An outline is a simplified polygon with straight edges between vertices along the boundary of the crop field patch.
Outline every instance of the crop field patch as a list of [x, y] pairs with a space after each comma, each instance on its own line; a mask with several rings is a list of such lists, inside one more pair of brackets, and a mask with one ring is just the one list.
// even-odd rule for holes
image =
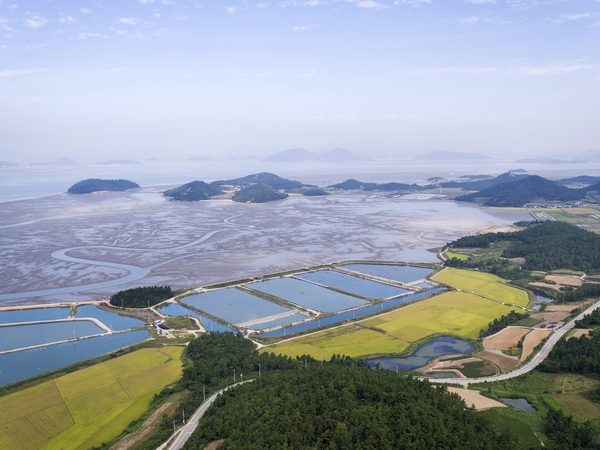
[[320, 333], [302, 338], [292, 340], [278, 346], [265, 348], [265, 351], [285, 354], [289, 356], [297, 356], [310, 353], [313, 358], [318, 359], [322, 355], [328, 359], [334, 354], [344, 355], [354, 357], [382, 353], [401, 353], [408, 347], [409, 343], [367, 328], [357, 330], [352, 326], [333, 330], [326, 337]]
[[[164, 386], [177, 380], [181, 374], [181, 357], [183, 346], [164, 349], [146, 349], [128, 354], [72, 373], [0, 398], [0, 448], [14, 448], [19, 450], [78, 448], [85, 449], [97, 446], [119, 435], [127, 425], [146, 411], [154, 395]], [[132, 384], [127, 393], [109, 368], [119, 375], [126, 374], [122, 382]]]
[[450, 259], [454, 258], [464, 261], [468, 260], [469, 256], [465, 254], [453, 252], [451, 251], [447, 251], [443, 254], [449, 259]]
[[467, 292], [474, 292], [478, 294], [501, 302], [524, 306], [528, 305], [529, 297], [525, 291], [506, 285], [501, 278], [490, 274], [472, 271], [449, 268], [432, 277], [433, 280]]
[[555, 394], [554, 397], [557, 402], [563, 407], [577, 415], [585, 419], [594, 419], [600, 417], [600, 407], [580, 394], [573, 393], [571, 394]]
[[488, 350], [506, 350], [517, 347], [518, 343], [524, 336], [530, 332], [529, 329], [517, 327], [510, 327], [510, 326], [491, 336], [486, 337], [483, 342], [484, 348]]
[[522, 350], [521, 361], [523, 361], [532, 353], [536, 346], [542, 342], [552, 331], [540, 329], [535, 329], [527, 334], [523, 342], [523, 346]]

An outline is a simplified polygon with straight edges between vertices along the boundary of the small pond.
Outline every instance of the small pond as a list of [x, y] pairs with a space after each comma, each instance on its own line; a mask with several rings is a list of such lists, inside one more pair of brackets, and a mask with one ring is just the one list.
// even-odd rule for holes
[[406, 302], [414, 301], [426, 296], [435, 294], [444, 291], [446, 288], [438, 288], [405, 296], [376, 304], [368, 304], [365, 306], [357, 308], [351, 311], [341, 312], [327, 317], [315, 319], [291, 326], [284, 329], [273, 330], [262, 334], [265, 337], [275, 337], [287, 335], [314, 328], [339, 323], [344, 321], [358, 318], [362, 316], [378, 312], [382, 312], [388, 309], [393, 308]]
[[399, 296], [408, 293], [409, 291], [401, 288], [376, 282], [330, 270], [322, 270], [314, 272], [305, 273], [294, 276], [301, 279], [315, 282], [319, 284], [337, 289], [353, 294], [375, 299], [381, 299]]
[[535, 295], [535, 297], [536, 301], [546, 303], [550, 303], [554, 301], [554, 299], [540, 295]]
[[23, 380], [42, 373], [68, 366], [87, 359], [141, 342], [149, 337], [149, 330], [136, 330], [127, 332], [90, 338], [68, 343], [51, 345], [35, 349], [21, 351], [0, 355], [0, 386]]
[[134, 318], [103, 310], [93, 305], [83, 305], [77, 307], [75, 317], [80, 318], [90, 317], [98, 320], [115, 332], [129, 328], [147, 325], [146, 322], [140, 319]]
[[232, 324], [242, 323], [292, 311], [291, 309], [263, 299], [236, 288], [226, 288], [193, 295], [182, 298], [180, 302], [210, 314]]
[[236, 333], [237, 331], [232, 329], [197, 312], [191, 309], [186, 308], [178, 304], [169, 303], [156, 309], [161, 314], [169, 316], [191, 316], [200, 320], [204, 328], [209, 332], [231, 332]]
[[526, 412], [537, 412], [537, 409], [532, 406], [525, 398], [501, 398], [501, 400], [509, 405]]
[[343, 268], [366, 274], [368, 274], [404, 283], [409, 283], [424, 279], [434, 271], [431, 269], [418, 267], [393, 265], [369, 264], [349, 264], [341, 266]]
[[325, 312], [336, 312], [362, 305], [367, 304], [367, 301], [331, 290], [308, 282], [292, 278], [287, 277], [247, 284], [249, 288], [275, 296], [301, 306], [312, 309]]
[[0, 312], [0, 324], [28, 322], [54, 320], [65, 319], [69, 317], [72, 308], [64, 307], [58, 308], [40, 308], [5, 311]]
[[0, 351], [10, 350], [56, 342], [103, 333], [104, 331], [91, 321], [67, 321], [65, 322], [55, 322], [24, 325], [13, 325], [0, 327]]
[[429, 342], [418, 348], [411, 356], [402, 358], [386, 357], [370, 359], [366, 362], [374, 369], [378, 363], [381, 368], [391, 370], [413, 370], [425, 365], [436, 357], [449, 354], [459, 354], [457, 353], [467, 354], [473, 351], [473, 346], [467, 341], [450, 337], [441, 337]]

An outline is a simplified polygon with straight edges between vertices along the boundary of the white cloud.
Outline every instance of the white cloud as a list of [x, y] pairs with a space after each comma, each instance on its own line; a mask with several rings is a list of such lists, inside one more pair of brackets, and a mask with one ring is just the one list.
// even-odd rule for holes
[[364, 8], [381, 9], [385, 9], [390, 8], [390, 6], [385, 4], [379, 3], [372, 0], [363, 0], [358, 3], [358, 6]]
[[62, 24], [69, 24], [76, 23], [77, 21], [77, 20], [70, 16], [65, 16], [67, 17], [63, 17], [59, 18], [59, 22]]
[[229, 6], [225, 8], [228, 13], [232, 14], [236, 14], [236, 13], [240, 8], [236, 6]]
[[117, 73], [125, 69], [124, 67], [117, 67], [110, 69], [106, 72], [110, 74]]
[[153, 3], [155, 1], [153, 0], [138, 0], [138, 2], [144, 5]]
[[265, 3], [260, 3], [256, 4], [256, 7], [262, 9], [263, 9], [269, 6], [271, 4]]
[[467, 4], [492, 4], [496, 3], [496, 0], [465, 0], [464, 3]]
[[49, 70], [44, 68], [40, 68], [38, 69], [34, 69], [12, 70], [6, 70], [0, 71], [0, 79], [3, 78], [16, 77], [14, 76], [27, 75], [46, 71]]
[[78, 36], [79, 39], [85, 39], [99, 37], [106, 37], [99, 33], [80, 33]]
[[318, 27], [318, 25], [307, 25], [303, 26], [296, 26], [292, 27], [292, 30], [295, 31], [307, 31], [312, 29], [313, 28]]
[[139, 22], [139, 20], [134, 18], [128, 17], [124, 18], [122, 18], [118, 19], [118, 22], [129, 25], [137, 25]]
[[27, 26], [34, 29], [39, 28], [43, 26], [50, 21], [49, 20], [38, 15], [35, 15], [30, 18], [24, 21]]
[[546, 19], [553, 23], [563, 23], [567, 21], [574, 21], [591, 17], [593, 15], [589, 12], [585, 12], [587, 13], [571, 14], [563, 14], [554, 19]]
[[9, 21], [5, 18], [0, 18], [0, 29], [3, 30], [11, 32], [15, 31], [13, 28], [8, 25]]
[[80, 12], [84, 14], [90, 14], [94, 12], [90, 9], [86, 8], [82, 8], [81, 7]]
[[395, 0], [394, 5], [404, 4], [414, 6], [419, 6], [422, 4], [430, 4], [432, 0]]

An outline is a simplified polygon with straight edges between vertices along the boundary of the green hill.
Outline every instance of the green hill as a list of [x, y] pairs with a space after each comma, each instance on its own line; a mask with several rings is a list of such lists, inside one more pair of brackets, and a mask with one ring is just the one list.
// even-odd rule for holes
[[192, 181], [176, 188], [164, 191], [163, 195], [174, 198], [172, 200], [185, 201], [192, 201], [207, 200], [209, 197], [222, 194], [222, 190], [216, 186], [200, 181]]
[[468, 191], [472, 190], [476, 190], [478, 191], [489, 188], [498, 184], [512, 182], [520, 180], [529, 176], [528, 174], [524, 174], [519, 171], [508, 171], [494, 178], [490, 178], [472, 179], [468, 181], [453, 181], [441, 183], [441, 187], [454, 188], [461, 188]]
[[283, 199], [288, 197], [288, 194], [278, 192], [272, 188], [264, 184], [254, 184], [235, 193], [232, 198], [233, 201], [244, 203], [263, 203]]
[[76, 194], [85, 194], [102, 191], [123, 191], [141, 187], [137, 184], [130, 181], [121, 179], [117, 180], [87, 179], [76, 183], [68, 189], [67, 193]]
[[270, 187], [276, 190], [290, 190], [309, 186], [300, 182], [283, 178], [271, 173], [264, 172], [262, 173], [254, 174], [239, 178], [227, 180], [221, 180], [215, 181], [210, 184], [217, 186], [228, 185], [241, 186], [246, 187], [255, 184], [262, 184]]
[[480, 203], [487, 206], [508, 207], [518, 207], [534, 201], [574, 201], [583, 199], [587, 193], [587, 189], [570, 189], [559, 184], [536, 175], [532, 175], [515, 181], [501, 183], [474, 193], [456, 197], [457, 201]]
[[363, 182], [353, 179], [348, 179], [343, 182], [329, 186], [331, 188], [343, 190], [357, 190], [361, 189], [367, 191], [373, 191], [377, 190], [384, 191], [406, 191], [423, 190], [424, 187], [414, 184], [396, 183], [398, 182], [380, 183], [382, 184], [367, 182]]
[[328, 195], [328, 193], [323, 190], [319, 188], [310, 188], [305, 190], [301, 193], [305, 196], [321, 196]]

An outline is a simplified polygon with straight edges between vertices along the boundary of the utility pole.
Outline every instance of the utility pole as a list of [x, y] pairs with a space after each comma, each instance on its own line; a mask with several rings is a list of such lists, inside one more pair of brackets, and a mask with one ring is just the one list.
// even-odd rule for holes
[[233, 369], [233, 381], [235, 384], [235, 369]]
[[175, 419], [173, 419], [173, 423], [174, 433], [176, 432], [175, 421]]
[[185, 426], [185, 411], [184, 410], [182, 411], [183, 415], [183, 423]]
[[258, 364], [259, 368], [259, 378], [261, 375], [261, 364]]
[[206, 402], [205, 388], [205, 384], [203, 382], [203, 392], [204, 402]]
[[240, 376], [241, 378], [241, 382], [243, 382], [243, 375], [241, 372]]

